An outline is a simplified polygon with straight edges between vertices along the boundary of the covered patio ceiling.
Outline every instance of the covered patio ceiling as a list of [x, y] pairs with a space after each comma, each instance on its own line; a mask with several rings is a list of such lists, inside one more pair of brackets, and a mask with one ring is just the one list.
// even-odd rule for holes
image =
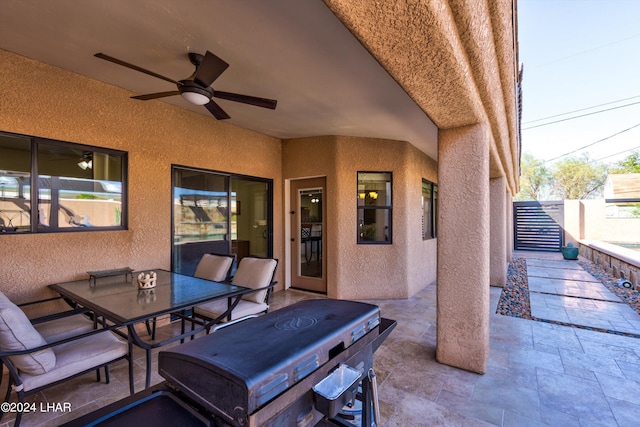
[[[382, 138], [407, 141], [431, 157], [437, 159], [437, 129], [429, 118], [320, 0], [279, 0], [259, 1], [195, 0], [184, 2], [172, 0], [135, 1], [125, 0], [95, 1], [58, 0], [54, 2], [20, 0], [0, 4], [0, 48], [129, 90], [134, 95], [176, 90], [174, 84], [94, 57], [95, 53], [101, 52], [176, 80], [187, 78], [194, 69], [187, 56], [188, 51], [204, 54], [207, 49], [231, 65], [212, 85], [215, 90], [232, 92], [279, 100], [275, 111], [224, 100], [215, 100], [230, 116], [229, 123], [279, 138], [292, 138], [323, 135], [341, 135]], [[159, 100], [129, 102], [166, 102], [210, 116], [204, 107], [190, 104], [177, 95]]]

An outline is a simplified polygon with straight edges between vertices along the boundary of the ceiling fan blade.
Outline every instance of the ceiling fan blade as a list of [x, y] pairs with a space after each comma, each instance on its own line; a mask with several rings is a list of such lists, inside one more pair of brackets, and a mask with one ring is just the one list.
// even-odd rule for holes
[[176, 90], [177, 91], [172, 91], [164, 92], [149, 94], [135, 96], [131, 97], [132, 99], [145, 100], [151, 100], [165, 97], [178, 95], [181, 93], [180, 92]]
[[212, 53], [207, 51], [194, 76], [194, 81], [199, 84], [205, 87], [208, 87], [228, 68], [229, 64]]
[[228, 119], [231, 117], [216, 103], [212, 100], [210, 100], [210, 102], [204, 105], [215, 118], [219, 120]]
[[239, 94], [214, 90], [214, 97], [218, 98], [242, 103], [269, 109], [275, 109], [276, 107], [277, 101], [272, 99], [262, 98], [251, 96]]
[[179, 85], [177, 81], [153, 72], [132, 64], [123, 61], [105, 54], [101, 53], [96, 53], [94, 56], [101, 59], [109, 61], [116, 64], [138, 71], [163, 80]]

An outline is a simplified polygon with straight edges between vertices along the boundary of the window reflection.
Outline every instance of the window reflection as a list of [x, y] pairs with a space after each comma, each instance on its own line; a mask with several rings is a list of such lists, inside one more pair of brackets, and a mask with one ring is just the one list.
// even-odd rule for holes
[[390, 172], [358, 172], [357, 198], [358, 212], [357, 216], [358, 224], [358, 243], [391, 243], [392, 184]]
[[423, 240], [431, 239], [436, 237], [437, 198], [437, 185], [424, 179], [422, 185], [422, 232]]
[[39, 229], [62, 229], [82, 227], [117, 227], [122, 225], [122, 159], [120, 155], [115, 155], [79, 148], [45, 144], [41, 143], [38, 146], [38, 197], [38, 205]]
[[25, 137], [0, 134], [0, 232], [7, 233], [29, 232], [31, 228], [31, 220], [30, 216], [31, 206], [30, 190], [31, 148], [30, 139]]
[[[126, 224], [124, 210], [124, 177], [126, 165], [126, 153], [25, 136], [0, 133], [0, 232], [7, 233], [60, 231], [73, 229], [110, 228], [124, 228]], [[36, 207], [32, 206], [33, 197], [38, 199]]]
[[299, 196], [300, 216], [300, 251], [299, 255], [300, 261], [300, 276], [323, 278], [322, 261], [323, 233], [322, 226], [323, 196], [321, 187], [314, 189], [310, 189], [300, 190]]
[[173, 241], [172, 270], [178, 273], [192, 275], [203, 254], [208, 253], [235, 254], [237, 263], [247, 256], [272, 257], [271, 230], [272, 182], [256, 178], [231, 175], [227, 173], [173, 166], [173, 193]]

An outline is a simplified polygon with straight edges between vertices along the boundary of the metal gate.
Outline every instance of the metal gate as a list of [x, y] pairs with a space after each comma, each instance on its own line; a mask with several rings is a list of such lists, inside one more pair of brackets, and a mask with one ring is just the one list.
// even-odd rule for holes
[[564, 206], [564, 202], [545, 202], [531, 201], [529, 202], [514, 202], [514, 245], [516, 250], [547, 251], [559, 252], [563, 242], [563, 228]]

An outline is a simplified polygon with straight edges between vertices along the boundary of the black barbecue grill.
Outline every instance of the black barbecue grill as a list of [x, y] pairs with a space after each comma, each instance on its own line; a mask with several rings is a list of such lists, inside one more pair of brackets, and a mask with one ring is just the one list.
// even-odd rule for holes
[[71, 422], [69, 426], [88, 425], [104, 426], [115, 425], [133, 425], [137, 422], [156, 425], [197, 425], [246, 427], [267, 426], [313, 426], [320, 423], [331, 424], [344, 404], [357, 397], [362, 404], [362, 425], [373, 425], [373, 415], [372, 354], [396, 325], [395, 321], [380, 318], [379, 308], [374, 305], [350, 301], [320, 299], [303, 301], [279, 310], [223, 328], [211, 334], [166, 351], [161, 351], [158, 356], [159, 372], [166, 382]]

